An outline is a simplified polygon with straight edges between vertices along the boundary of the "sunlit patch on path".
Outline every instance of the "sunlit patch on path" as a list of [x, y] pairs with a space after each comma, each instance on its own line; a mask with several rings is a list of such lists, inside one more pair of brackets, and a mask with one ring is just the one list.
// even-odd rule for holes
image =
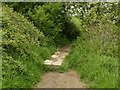
[[59, 49], [56, 53], [52, 55], [50, 59], [44, 61], [45, 66], [46, 65], [49, 65], [60, 66], [62, 63], [64, 59], [68, 54], [70, 49], [70, 47], [66, 45], [66, 46], [63, 47]]

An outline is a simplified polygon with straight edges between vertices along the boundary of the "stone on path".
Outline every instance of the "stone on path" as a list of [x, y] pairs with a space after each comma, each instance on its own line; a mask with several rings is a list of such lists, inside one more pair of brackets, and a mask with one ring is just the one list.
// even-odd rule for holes
[[59, 57], [59, 56], [55, 54], [55, 55], [50, 56], [53, 58], [55, 58]]
[[62, 63], [65, 57], [68, 55], [70, 47], [69, 46], [65, 46], [63, 47], [58, 51], [54, 54], [53, 54], [49, 60], [48, 59], [44, 61], [44, 63], [45, 65], [49, 65], [60, 66]]

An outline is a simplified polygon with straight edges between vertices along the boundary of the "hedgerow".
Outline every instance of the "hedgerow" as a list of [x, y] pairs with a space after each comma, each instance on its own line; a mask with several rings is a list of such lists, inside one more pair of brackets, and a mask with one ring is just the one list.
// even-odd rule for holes
[[38, 30], [33, 24], [26, 19], [25, 19], [23, 15], [20, 14], [15, 12], [10, 8], [7, 6], [3, 5], [2, 10], [2, 28], [2, 68], [2, 84], [3, 88], [15, 88], [20, 87], [22, 88], [29, 87], [35, 84], [35, 83], [39, 78], [39, 77], [43, 72], [44, 69], [43, 60], [49, 57], [53, 52], [49, 52], [51, 51], [47, 48], [46, 47], [45, 37], [43, 33], [39, 31]]
[[[56, 45], [62, 45], [66, 42], [63, 41], [67, 41], [66, 35], [61, 35], [61, 33], [63, 29], [65, 20], [66, 20], [66, 14], [64, 10], [63, 4], [61, 3], [45, 3], [45, 4], [41, 6], [40, 4], [39, 6], [34, 8], [34, 10], [30, 11], [28, 11], [28, 14], [30, 18], [33, 22], [36, 27], [46, 35], [44, 36], [46, 36], [55, 42]], [[62, 40], [60, 43], [59, 40]]]
[[[33, 22], [35, 26], [36, 26], [38, 30], [43, 32], [45, 36], [47, 36], [52, 43], [53, 45], [53, 43], [57, 45], [57, 46], [61, 45], [65, 45], [64, 44], [69, 42], [69, 40], [73, 40], [74, 39], [78, 36], [80, 32], [76, 27], [73, 22], [75, 21], [71, 21], [71, 17], [67, 16], [67, 13], [65, 9], [66, 4], [61, 2], [53, 3], [50, 2], [46, 3], [22, 3], [18, 2], [20, 3], [4, 3], [10, 6], [8, 7], [13, 7], [14, 10], [18, 12], [23, 14], [29, 21]], [[20, 9], [23, 8], [25, 9]], [[76, 24], [77, 26], [77, 21]], [[79, 20], [78, 21], [79, 23]]]
[[[68, 65], [67, 66], [65, 66], [66, 71], [68, 69], [75, 69], [82, 80], [83, 80], [87, 83], [87, 87], [94, 88], [118, 88], [118, 46], [118, 35], [119, 31], [118, 26], [119, 20], [115, 19], [118, 18], [116, 10], [117, 8], [117, 3], [94, 3], [92, 4], [87, 4], [91, 6], [88, 7], [93, 7], [86, 10], [87, 14], [84, 15], [83, 20], [86, 27], [84, 31], [81, 36], [78, 37], [76, 41], [72, 44], [72, 46], [70, 54], [66, 57], [66, 61], [64, 65]], [[108, 5], [107, 10], [104, 6], [104, 5]], [[105, 11], [102, 11], [101, 7], [105, 9]], [[100, 8], [99, 6], [100, 4], [101, 6]], [[114, 7], [115, 9], [115, 10], [113, 9]], [[116, 5], [115, 7], [113, 6]]]
[[[4, 88], [8, 88], [13, 87], [11, 88], [24, 87], [22, 88], [30, 87], [36, 83], [43, 72], [50, 70], [43, 65], [43, 61], [51, 56], [51, 54], [55, 52], [56, 46], [63, 45], [69, 41], [73, 41], [73, 42], [70, 54], [66, 58], [65, 62], [61, 68], [60, 66], [60, 72], [71, 69], [75, 69], [80, 77], [82, 79], [88, 83], [88, 87], [97, 88], [117, 88], [118, 86], [118, 46], [118, 36], [119, 18], [117, 10], [118, 3], [90, 3], [85, 2], [81, 3], [64, 3], [66, 4], [60, 3], [30, 3], [27, 5], [29, 3], [13, 3], [10, 5], [14, 10], [11, 9], [3, 4], [3, 26], [2, 24], [3, 29], [2, 36], [3, 40], [2, 45], [2, 56], [3, 64], [2, 68], [3, 72], [2, 76], [3, 86]], [[72, 4], [75, 8], [70, 8]], [[23, 8], [25, 9], [20, 9], [19, 6]], [[75, 15], [77, 16], [72, 16], [72, 14]]]

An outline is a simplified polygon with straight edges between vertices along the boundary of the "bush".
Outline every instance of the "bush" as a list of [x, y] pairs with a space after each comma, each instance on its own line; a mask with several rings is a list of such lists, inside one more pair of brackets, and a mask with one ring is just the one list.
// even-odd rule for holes
[[[34, 24], [38, 29], [38, 30], [43, 32], [45, 35], [46, 36], [50, 38], [49, 40], [55, 42], [54, 44], [58, 45], [62, 45], [69, 41], [69, 40], [73, 41], [72, 40], [77, 38], [81, 33], [83, 29], [84, 26], [81, 20], [80, 20], [76, 17], [69, 17], [66, 15], [65, 8], [65, 4], [63, 3], [37, 3], [39, 4], [35, 3], [29, 3], [27, 6], [27, 3], [21, 4], [23, 3], [8, 3], [10, 4], [6, 3], [11, 7], [13, 7], [15, 11], [19, 12], [24, 14], [26, 18], [27, 18], [34, 23]], [[23, 7], [24, 9], [19, 8], [19, 7]]]
[[[83, 79], [87, 84], [87, 87], [96, 88], [117, 88], [118, 86], [118, 58], [113, 56], [109, 56], [101, 54], [100, 49], [99, 51], [100, 47], [99, 49], [98, 46], [95, 42], [91, 42], [89, 39], [87, 40], [84, 38], [78, 38], [78, 40], [72, 45], [72, 49], [70, 50], [72, 50], [66, 59], [68, 66], [68, 68], [73, 69], [75, 69], [78, 73], [78, 74], [82, 80]], [[97, 47], [98, 49], [96, 49]]]
[[70, 54], [66, 59], [68, 64], [68, 68], [71, 68], [76, 70], [81, 77], [81, 79], [83, 79], [88, 83], [88, 87], [97, 88], [117, 88], [118, 86], [118, 46], [117, 42], [118, 36], [118, 27], [110, 21], [108, 22], [109, 19], [107, 15], [106, 17], [103, 17], [101, 22], [99, 22], [99, 26], [95, 25], [97, 26], [90, 25], [86, 27], [90, 28], [87, 31], [87, 32], [82, 33], [82, 36], [81, 36], [73, 43], [72, 48]]
[[[86, 23], [86, 30], [82, 30], [86, 32], [82, 32], [81, 37], [80, 35], [74, 43], [73, 43], [70, 54], [67, 56], [66, 60], [65, 65], [67, 65], [67, 68], [71, 69], [75, 69], [78, 73], [81, 79], [82, 79], [88, 84], [87, 87], [94, 88], [118, 88], [118, 37], [119, 39], [118, 34], [119, 33], [117, 24], [118, 22], [119, 21], [115, 19], [119, 17], [116, 15], [116, 11], [113, 11], [111, 6], [114, 5], [112, 3], [110, 7], [106, 9], [107, 13], [103, 13], [102, 11], [99, 11], [99, 5], [95, 5], [95, 7], [93, 7], [89, 8], [87, 14], [83, 15], [86, 17], [83, 17], [84, 23]], [[78, 22], [78, 20], [74, 19], [73, 18], [73, 22]], [[78, 31], [81, 27], [78, 26], [81, 24], [77, 25], [78, 29], [77, 29]], [[103, 6], [102, 5], [100, 6], [104, 7], [105, 3], [103, 3]], [[107, 4], [110, 5], [110, 3]], [[115, 7], [116, 9], [116, 6]], [[91, 13], [92, 12], [94, 13]]]
[[[36, 26], [37, 26], [39, 30], [43, 32], [45, 35], [46, 36], [52, 39], [53, 40], [55, 40], [52, 42], [58, 43], [59, 38], [56, 37], [61, 35], [59, 35], [62, 30], [63, 26], [64, 18], [65, 20], [65, 14], [63, 6], [62, 8], [62, 3], [45, 3], [44, 5], [36, 7], [35, 9], [34, 7], [34, 12], [29, 11], [28, 14], [29, 12], [29, 17], [31, 18], [35, 25]], [[59, 37], [63, 39], [65, 38], [61, 37]]]
[[[39, 77], [44, 71], [45, 66], [42, 64], [44, 59], [48, 58], [50, 55], [50, 51], [44, 46], [46, 46], [45, 37], [43, 33], [37, 30], [37, 28], [30, 22], [25, 19], [24, 16], [18, 13], [15, 12], [14, 13], [12, 9], [8, 7], [3, 5], [2, 10], [3, 17], [2, 18], [3, 25], [2, 36], [3, 41], [2, 44], [2, 73], [3, 71], [2, 78], [2, 82], [3, 88], [25, 88], [30, 87], [35, 84]], [[48, 54], [44, 54], [45, 51]]]
[[81, 19], [76, 18], [78, 17], [71, 16], [73, 17], [69, 17], [65, 22], [64, 25], [65, 25], [63, 30], [62, 33], [64, 35], [70, 40], [73, 41], [74, 39], [78, 39], [76, 38], [78, 37], [83, 33], [85, 29], [85, 25], [83, 24]]
[[30, 20], [28, 13], [28, 11], [32, 11], [34, 7], [41, 5], [41, 6], [44, 5], [44, 2], [2, 2], [7, 5], [11, 8], [13, 8], [13, 10], [19, 13], [20, 13], [26, 17], [28, 17]]

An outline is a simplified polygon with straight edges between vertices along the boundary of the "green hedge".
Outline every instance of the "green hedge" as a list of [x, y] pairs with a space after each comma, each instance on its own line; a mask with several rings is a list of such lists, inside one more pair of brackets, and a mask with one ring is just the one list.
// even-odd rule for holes
[[[62, 23], [66, 20], [65, 17], [66, 19], [66, 14], [64, 10], [63, 4], [61, 3], [44, 3], [44, 5], [40, 6], [42, 5], [40, 5], [36, 7], [35, 7], [33, 11], [29, 11], [28, 14], [30, 18], [38, 29], [44, 33], [45, 35], [46, 36], [50, 38], [52, 38], [50, 39], [54, 41], [52, 42], [54, 42], [58, 45], [63, 44], [65, 38], [65, 40], [67, 40], [64, 34], [64, 36], [62, 35], [60, 35], [63, 29], [64, 23]], [[59, 42], [59, 39], [63, 41]]]
[[[96, 5], [95, 9], [94, 7], [93, 9], [92, 7], [90, 12], [94, 12], [90, 14], [88, 13], [84, 15], [87, 16], [83, 19], [87, 20], [83, 22], [86, 23], [86, 30], [83, 30], [82, 35], [78, 37], [76, 41], [72, 44], [71, 52], [70, 53], [66, 58], [66, 60], [64, 64], [66, 70], [69, 69], [75, 69], [80, 77], [87, 85], [87, 87], [92, 88], [118, 88], [118, 51], [118, 44], [119, 32], [117, 24], [118, 22], [118, 21], [114, 19], [119, 17], [116, 15], [115, 14], [116, 12], [109, 10], [108, 11], [110, 12], [106, 13], [103, 13], [101, 12], [103, 11], [98, 11], [98, 13], [101, 13], [100, 16], [97, 14], [95, 14], [97, 9], [96, 8], [96, 7], [100, 5]], [[76, 26], [79, 29], [82, 27]], [[75, 22], [76, 20], [77, 19], [72, 20]], [[86, 15], [89, 14], [88, 16]], [[108, 6], [107, 8], [109, 8]], [[88, 18], [90, 19], [87, 19]]]
[[33, 24], [25, 19], [23, 15], [20, 14], [15, 12], [10, 8], [6, 6], [3, 5], [2, 10], [2, 21], [3, 25], [2, 32], [2, 74], [2, 84], [3, 88], [26, 88], [30, 87], [35, 84], [38, 79], [39, 81], [40, 76], [44, 71], [44, 65], [42, 64], [44, 59], [48, 58], [50, 56], [51, 52], [45, 47], [47, 43], [45, 41], [45, 37], [43, 33], [39, 31], [38, 30]]
[[66, 64], [68, 68], [73, 69], [75, 69], [80, 77], [80, 79], [82, 79], [87, 85], [87, 87], [92, 88], [117, 88], [118, 86], [118, 58], [113, 56], [109, 56], [101, 53], [100, 48], [96, 49], [96, 47], [100, 47], [92, 40], [87, 40], [84, 38], [78, 38], [78, 40], [72, 45], [72, 49], [70, 50], [72, 50], [68, 56], [66, 58], [67, 64]]
[[87, 31], [88, 32], [85, 32], [73, 43], [70, 54], [66, 58], [67, 64], [66, 64], [68, 68], [73, 69], [75, 69], [80, 77], [82, 79], [87, 83], [87, 87], [94, 88], [117, 88], [118, 86], [118, 39], [118, 28], [115, 24], [111, 23], [112, 21], [107, 22], [108, 17], [106, 17], [102, 18], [106, 20], [105, 24], [104, 25], [102, 21], [98, 24], [101, 26], [95, 26], [91, 25]]

